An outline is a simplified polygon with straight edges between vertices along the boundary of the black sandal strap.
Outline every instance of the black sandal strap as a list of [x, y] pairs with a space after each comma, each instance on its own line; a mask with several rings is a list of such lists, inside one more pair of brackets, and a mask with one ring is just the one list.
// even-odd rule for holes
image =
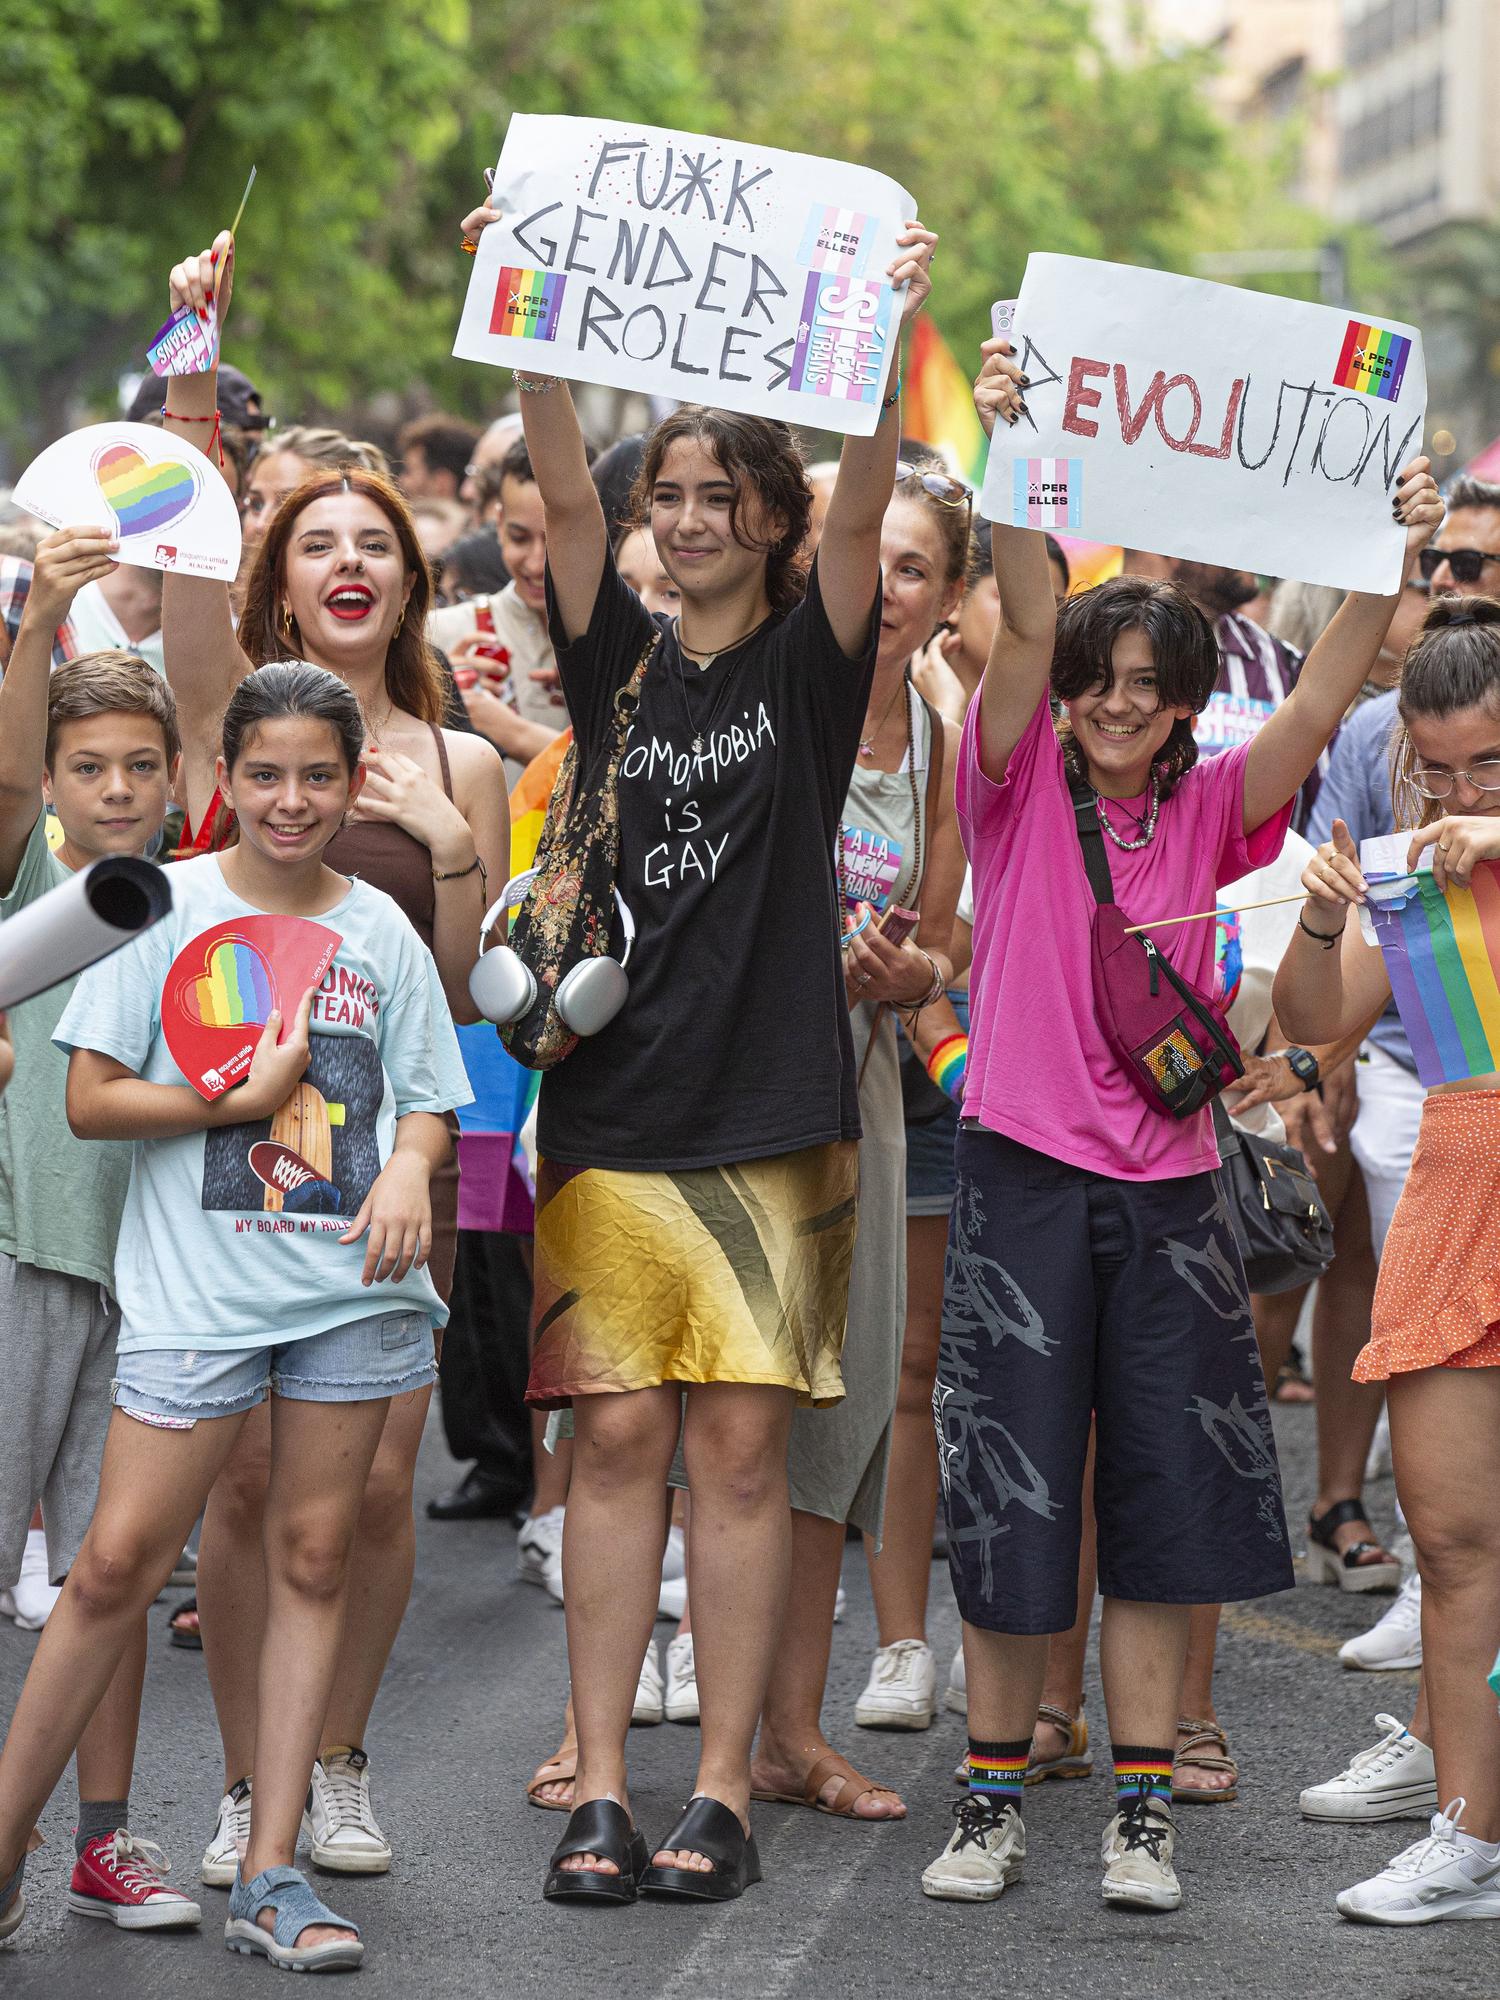
[[737, 1815], [722, 1803], [707, 1796], [697, 1796], [691, 1800], [668, 1835], [656, 1844], [654, 1853], [699, 1853], [719, 1867], [736, 1868], [741, 1861], [748, 1837]]
[[1334, 1533], [1340, 1527], [1356, 1522], [1369, 1526], [1369, 1518], [1363, 1502], [1357, 1498], [1349, 1498], [1334, 1503], [1320, 1516], [1308, 1515], [1308, 1532], [1310, 1537], [1329, 1550], [1335, 1550]]
[[567, 1857], [590, 1854], [615, 1863], [623, 1876], [632, 1868], [631, 1847], [634, 1831], [629, 1815], [623, 1806], [610, 1799], [597, 1799], [578, 1805], [571, 1814], [563, 1837], [552, 1853], [551, 1866], [555, 1868]]

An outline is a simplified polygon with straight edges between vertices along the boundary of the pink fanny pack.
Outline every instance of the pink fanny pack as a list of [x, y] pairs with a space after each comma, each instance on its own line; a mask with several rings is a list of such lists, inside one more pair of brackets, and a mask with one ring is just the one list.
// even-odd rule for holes
[[1093, 790], [1076, 778], [1070, 784], [1083, 859], [1096, 906], [1091, 926], [1092, 987], [1097, 1020], [1108, 1044], [1141, 1097], [1155, 1109], [1178, 1119], [1198, 1113], [1226, 1086], [1245, 1073], [1240, 1050], [1219, 1004], [1183, 978], [1146, 934], [1129, 936], [1130, 919], [1114, 900], [1113, 884]]

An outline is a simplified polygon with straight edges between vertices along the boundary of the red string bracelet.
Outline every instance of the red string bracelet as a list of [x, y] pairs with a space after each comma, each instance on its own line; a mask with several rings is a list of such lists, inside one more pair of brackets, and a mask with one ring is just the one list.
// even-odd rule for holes
[[212, 417], [197, 417], [180, 415], [164, 408], [162, 415], [172, 421], [191, 424], [211, 424], [213, 428], [204, 455], [208, 456], [211, 451], [216, 450], [221, 471], [224, 464], [221, 436], [221, 416], [217, 408]]

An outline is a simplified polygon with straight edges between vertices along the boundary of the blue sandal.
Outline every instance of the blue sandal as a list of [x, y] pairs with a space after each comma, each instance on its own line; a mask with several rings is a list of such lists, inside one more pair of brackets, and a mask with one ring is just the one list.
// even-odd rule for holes
[[[333, 1912], [320, 1900], [298, 1869], [279, 1865], [262, 1871], [245, 1884], [237, 1873], [230, 1895], [229, 1918], [225, 1926], [225, 1943], [230, 1950], [247, 1955], [263, 1954], [280, 1968], [311, 1972], [358, 1967], [365, 1951], [357, 1925]], [[355, 1931], [355, 1938], [299, 1948], [296, 1941], [306, 1929], [320, 1925]], [[268, 1934], [256, 1921], [260, 1912], [268, 1908], [275, 1910], [274, 1930]]]

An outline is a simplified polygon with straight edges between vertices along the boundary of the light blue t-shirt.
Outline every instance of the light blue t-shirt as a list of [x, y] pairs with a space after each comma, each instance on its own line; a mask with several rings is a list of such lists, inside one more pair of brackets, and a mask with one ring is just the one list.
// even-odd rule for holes
[[[393, 1149], [396, 1122], [403, 1114], [454, 1110], [471, 1099], [449, 1010], [432, 957], [391, 897], [356, 879], [341, 903], [316, 919], [343, 938], [312, 1007], [311, 1050], [296, 1129], [269, 1119], [135, 1144], [115, 1264], [115, 1290], [123, 1315], [120, 1351], [254, 1348], [293, 1341], [378, 1313], [419, 1309], [440, 1327], [448, 1316], [424, 1267], [398, 1282], [360, 1285], [368, 1239], [339, 1243]], [[186, 944], [218, 923], [260, 914], [229, 890], [215, 854], [172, 867], [173, 910], [163, 921], [82, 975], [54, 1035], [59, 1047], [103, 1052], [150, 1082], [185, 1083], [162, 1033], [161, 999], [170, 966]]]

